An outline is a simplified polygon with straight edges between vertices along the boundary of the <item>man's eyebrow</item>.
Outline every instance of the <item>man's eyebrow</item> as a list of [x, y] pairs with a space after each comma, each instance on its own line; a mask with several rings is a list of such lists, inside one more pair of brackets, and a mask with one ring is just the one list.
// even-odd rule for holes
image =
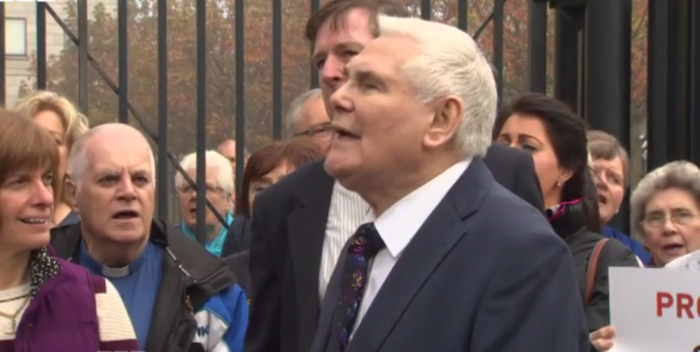
[[119, 173], [119, 172], [115, 170], [105, 169], [101, 169], [103, 170], [98, 170], [96, 173], [96, 177], [99, 178], [101, 178], [107, 176], [111, 176], [118, 175]]
[[132, 176], [145, 176], [150, 177], [150, 172], [149, 172], [146, 170], [145, 170], [139, 169], [141, 170], [137, 170], [132, 173]]

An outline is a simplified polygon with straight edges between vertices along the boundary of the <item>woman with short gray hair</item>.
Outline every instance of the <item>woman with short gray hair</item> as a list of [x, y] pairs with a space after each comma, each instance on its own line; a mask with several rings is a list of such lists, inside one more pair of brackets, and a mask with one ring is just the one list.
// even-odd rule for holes
[[[677, 258], [700, 249], [700, 169], [692, 163], [685, 161], [674, 161], [666, 164], [647, 174], [638, 184], [631, 197], [631, 208], [632, 230], [642, 238], [644, 245], [649, 249], [652, 259], [648, 267], [662, 267]], [[597, 350], [602, 352], [610, 350], [613, 346], [616, 332], [613, 327], [607, 326], [591, 334], [592, 343]]]
[[700, 169], [691, 162], [683, 161], [675, 161], [658, 168], [648, 174], [641, 180], [631, 196], [631, 213], [633, 232], [639, 235], [652, 256], [652, 266], [662, 267], [674, 259], [686, 254], [700, 249]]

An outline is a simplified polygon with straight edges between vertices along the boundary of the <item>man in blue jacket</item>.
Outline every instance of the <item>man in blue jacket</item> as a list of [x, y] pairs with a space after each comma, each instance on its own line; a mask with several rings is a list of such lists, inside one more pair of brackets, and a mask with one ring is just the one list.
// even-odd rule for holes
[[223, 261], [164, 221], [154, 219], [155, 165], [153, 153], [145, 137], [137, 130], [125, 124], [105, 124], [92, 129], [74, 143], [68, 163], [69, 180], [67, 188], [82, 219], [78, 224], [52, 229], [51, 244], [57, 255], [86, 267], [94, 274], [108, 278], [118, 290], [129, 312], [141, 349], [152, 352], [189, 351], [241, 351], [247, 326], [248, 308], [246, 296]]

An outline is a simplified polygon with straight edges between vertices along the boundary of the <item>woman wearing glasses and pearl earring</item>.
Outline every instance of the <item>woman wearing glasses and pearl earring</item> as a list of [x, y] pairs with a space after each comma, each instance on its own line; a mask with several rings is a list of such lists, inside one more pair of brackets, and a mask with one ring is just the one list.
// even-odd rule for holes
[[106, 279], [93, 277], [84, 269], [53, 257], [48, 247], [54, 207], [54, 190], [57, 182], [53, 177], [59, 165], [59, 153], [56, 143], [49, 133], [23, 116], [0, 109], [0, 198], [0, 351], [93, 352], [103, 350], [139, 350], [128, 315], [116, 289]]

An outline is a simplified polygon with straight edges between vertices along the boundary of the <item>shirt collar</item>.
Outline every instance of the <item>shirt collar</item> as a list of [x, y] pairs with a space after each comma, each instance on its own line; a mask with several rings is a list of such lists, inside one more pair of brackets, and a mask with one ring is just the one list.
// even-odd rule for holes
[[369, 211], [365, 222], [373, 222], [392, 257], [397, 258], [412, 239], [433, 211], [468, 167], [472, 159], [468, 158], [453, 165], [442, 173], [401, 199], [389, 208], [376, 219], [373, 212]]

